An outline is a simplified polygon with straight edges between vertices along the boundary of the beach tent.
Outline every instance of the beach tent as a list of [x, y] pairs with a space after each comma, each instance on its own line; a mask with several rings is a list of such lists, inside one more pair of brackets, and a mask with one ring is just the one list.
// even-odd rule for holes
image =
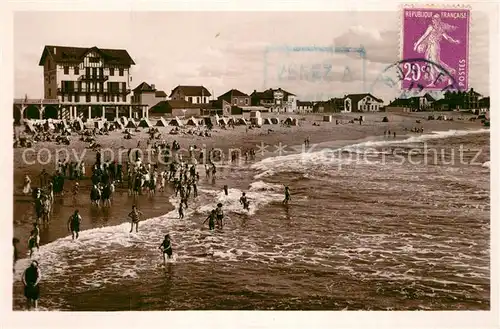
[[192, 117], [188, 119], [186, 123], [186, 125], [194, 126], [198, 126], [198, 124], [197, 120], [193, 117]]
[[46, 121], [48, 122], [45, 122], [43, 126], [45, 128], [43, 129], [47, 131], [50, 130], [54, 130], [55, 128], [54, 124], [52, 122]]
[[389, 122], [389, 120], [387, 116], [384, 116], [382, 120], [382, 122]]
[[183, 124], [180, 119], [176, 116], [174, 119], [170, 120], [169, 125], [176, 126], [180, 127], [184, 125]]
[[115, 120], [112, 124], [116, 129], [120, 129], [120, 130], [124, 129], [124, 125], [119, 121], [121, 120]]
[[223, 117], [218, 120], [218, 124], [223, 125], [227, 125], [228, 123], [228, 119]]
[[67, 122], [66, 119], [62, 119], [61, 122], [63, 129], [66, 129], [71, 128]]
[[149, 120], [148, 118], [142, 118], [138, 125], [139, 126], [143, 128], [149, 128], [153, 126]]
[[125, 125], [125, 128], [137, 128], [137, 124], [131, 117]]
[[162, 117], [160, 117], [156, 123], [155, 126], [160, 127], [164, 127], [168, 126], [168, 122]]
[[128, 122], [128, 118], [123, 116], [119, 118], [118, 117], [119, 122], [124, 126], [126, 126]]
[[35, 133], [36, 131], [36, 130], [32, 122], [28, 120], [26, 120], [25, 123], [25, 131], [29, 133]]
[[286, 125], [289, 125], [298, 126], [298, 120], [296, 118], [288, 117], [289, 118], [285, 119], [283, 123]]
[[101, 129], [104, 127], [104, 121], [94, 121], [94, 128]]
[[73, 125], [74, 129], [78, 131], [80, 131], [84, 129], [84, 127], [85, 127], [83, 122], [81, 118], [78, 117], [74, 120]]
[[238, 121], [238, 125], [248, 125], [248, 123], [245, 118], [240, 118]]
[[271, 120], [268, 118], [264, 118], [263, 123], [264, 124], [272, 124]]
[[279, 124], [280, 122], [281, 121], [277, 118], [270, 118], [272, 124]]
[[205, 117], [200, 120], [204, 123], [202, 124], [208, 126], [213, 126], [213, 122], [211, 117]]

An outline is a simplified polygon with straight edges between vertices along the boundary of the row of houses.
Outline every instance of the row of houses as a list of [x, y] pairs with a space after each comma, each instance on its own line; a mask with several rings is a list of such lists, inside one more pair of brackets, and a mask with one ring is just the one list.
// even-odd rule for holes
[[465, 110], [475, 112], [483, 112], [489, 110], [490, 106], [490, 97], [481, 97], [483, 96], [472, 88], [467, 91], [447, 91], [442, 99], [436, 99], [427, 93], [421, 96], [417, 96], [403, 99], [394, 99], [389, 105], [385, 107], [385, 111], [392, 112], [405, 111], [409, 112], [416, 111], [426, 111], [433, 110], [438, 111]]
[[[129, 117], [140, 118], [151, 115], [192, 116], [209, 114], [233, 115], [253, 111], [285, 113], [330, 112], [375, 112], [383, 109], [383, 100], [369, 93], [357, 94], [348, 94], [341, 98], [333, 98], [327, 101], [313, 102], [306, 100], [299, 100], [295, 94], [280, 88], [272, 88], [262, 91], [255, 90], [249, 94], [236, 89], [232, 89], [217, 97], [204, 86], [194, 86], [178, 85], [169, 94], [150, 83], [142, 82], [132, 89], [133, 83], [132, 67], [136, 63], [125, 49], [107, 49], [95, 47], [86, 48], [46, 45], [43, 50], [38, 65], [43, 67], [44, 99], [29, 99], [27, 95], [22, 99], [14, 99], [14, 119], [33, 117], [37, 119], [111, 118], [125, 115]], [[449, 93], [444, 100], [436, 100], [425, 97], [420, 99], [396, 100], [390, 104], [389, 108], [409, 108], [424, 109], [431, 105], [451, 108], [462, 107], [474, 108], [482, 104], [472, 89], [470, 93], [455, 94]]]

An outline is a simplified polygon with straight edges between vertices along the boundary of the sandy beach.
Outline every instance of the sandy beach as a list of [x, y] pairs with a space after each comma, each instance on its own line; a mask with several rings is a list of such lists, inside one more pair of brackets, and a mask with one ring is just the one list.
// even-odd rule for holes
[[[415, 127], [422, 127], [425, 132], [470, 129], [476, 129], [481, 126], [480, 122], [472, 122], [467, 119], [472, 115], [453, 112], [433, 113], [436, 117], [442, 114], [455, 119], [451, 121], [426, 120], [430, 113], [364, 113], [364, 121], [361, 126], [358, 122], [348, 123], [352, 118], [358, 118], [360, 114], [333, 114], [333, 122], [322, 122], [322, 115], [291, 115], [299, 118], [300, 126], [287, 127], [276, 125], [265, 125], [261, 128], [247, 130], [245, 126], [237, 126], [233, 129], [222, 129], [216, 125], [210, 137], [201, 137], [187, 134], [169, 135], [170, 127], [158, 127], [163, 139], [170, 143], [176, 139], [184, 149], [193, 144], [202, 149], [220, 148], [228, 160], [230, 149], [246, 150], [253, 148], [258, 151], [257, 145], [268, 145], [268, 153], [257, 152], [256, 161], [268, 156], [278, 156], [274, 151], [279, 143], [285, 148], [281, 155], [298, 151], [290, 146], [300, 146], [308, 136], [312, 145], [332, 141], [356, 141], [374, 136], [383, 136], [386, 129], [401, 135], [410, 134], [409, 130]], [[132, 204], [137, 204], [147, 219], [167, 213], [173, 208], [168, 199], [172, 192], [170, 188], [152, 198], [144, 195], [135, 200], [129, 196], [126, 189], [119, 186], [113, 197], [112, 206], [108, 209], [98, 210], [90, 206], [89, 195], [89, 178], [82, 180], [79, 196], [75, 199], [69, 192], [74, 183], [66, 180], [64, 189], [68, 192], [64, 197], [56, 197], [50, 227], [41, 231], [41, 244], [45, 244], [67, 235], [66, 221], [74, 209], [79, 209], [83, 219], [82, 230], [98, 227], [118, 224], [124, 222]], [[55, 167], [55, 154], [61, 149], [70, 150], [85, 161], [87, 177], [91, 171], [91, 166], [95, 161], [95, 152], [85, 148], [88, 144], [77, 139], [77, 134], [73, 134], [70, 146], [57, 145], [53, 142], [37, 142], [31, 151], [25, 158], [36, 163], [28, 165], [23, 159], [23, 154], [27, 148], [14, 148], [14, 236], [20, 239], [19, 249], [23, 258], [27, 249], [27, 241], [33, 220], [33, 209], [31, 196], [23, 196], [21, 192], [25, 174], [31, 177], [33, 186], [38, 186], [38, 176], [43, 167], [51, 174]], [[134, 138], [125, 141], [123, 131], [115, 131], [103, 136], [97, 136], [96, 140], [102, 147], [114, 150], [135, 148], [140, 140], [142, 149], [146, 149], [147, 129], [139, 128], [141, 132], [134, 132]], [[43, 165], [37, 162], [35, 155], [42, 149], [48, 149], [51, 154], [51, 161]], [[388, 116], [389, 122], [381, 122], [384, 116]], [[342, 124], [336, 125], [335, 120], [342, 120]], [[47, 154], [40, 157], [46, 162]], [[202, 180], [206, 177], [201, 169]], [[459, 116], [465, 120], [456, 120]], [[283, 120], [286, 115], [279, 115]], [[110, 160], [103, 155], [105, 161]], [[157, 121], [152, 118], [153, 124]]]

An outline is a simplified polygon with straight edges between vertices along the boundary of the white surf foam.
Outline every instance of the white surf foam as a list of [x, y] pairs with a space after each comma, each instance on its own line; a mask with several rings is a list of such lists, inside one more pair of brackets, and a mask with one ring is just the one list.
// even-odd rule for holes
[[[315, 151], [266, 158], [252, 165], [251, 168], [259, 172], [253, 178], [258, 179], [276, 174], [281, 171], [302, 171], [310, 164], [326, 163], [325, 164], [342, 166], [365, 161], [365, 156], [360, 159], [344, 158], [341, 157], [342, 152], [354, 153], [366, 155], [374, 155], [385, 154], [388, 152], [373, 150], [367, 154], [366, 149], [388, 145], [395, 145], [421, 143], [430, 140], [484, 133], [490, 132], [488, 128], [475, 130], [459, 130], [437, 131], [417, 136], [412, 136], [408, 138], [400, 140], [387, 140], [367, 141], [334, 149], [323, 149]], [[376, 164], [376, 162], [370, 160], [370, 164]]]

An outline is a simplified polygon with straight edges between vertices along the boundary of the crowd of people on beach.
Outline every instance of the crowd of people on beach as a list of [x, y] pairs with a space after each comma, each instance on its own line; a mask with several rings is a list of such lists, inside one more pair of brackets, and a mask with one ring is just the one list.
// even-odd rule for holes
[[[184, 160], [179, 142], [175, 141], [170, 145], [164, 141], [156, 142], [151, 146], [148, 139], [147, 147], [151, 149], [164, 160], [165, 166], [143, 162], [138, 149], [133, 155], [131, 148], [128, 152], [128, 160], [124, 167], [120, 162], [103, 161], [101, 151], [96, 151], [96, 157], [91, 173], [90, 203], [96, 207], [102, 207], [111, 206], [112, 195], [116, 187], [125, 187], [124, 181], [127, 181], [128, 194], [135, 199], [140, 195], [145, 193], [150, 197], [154, 197], [157, 191], [164, 192], [168, 184], [172, 187], [175, 197], [179, 197], [179, 203], [177, 207], [179, 218], [183, 219], [190, 199], [196, 199], [198, 195], [198, 184], [200, 177], [198, 170], [198, 160], [204, 163], [205, 177], [215, 182], [217, 174], [216, 161], [223, 160], [223, 154], [213, 149], [206, 155], [194, 145], [188, 147], [188, 155]], [[52, 176], [44, 168], [39, 176], [39, 187], [32, 188], [32, 180], [26, 174], [22, 190], [24, 195], [32, 194], [34, 206], [35, 221], [28, 240], [29, 259], [40, 249], [40, 230], [49, 225], [54, 197], [64, 193], [65, 179], [73, 180], [72, 194], [75, 199], [80, 193], [79, 181], [85, 177], [85, 163], [60, 160], [56, 165], [56, 170]], [[37, 261], [33, 260], [23, 274], [23, 282], [25, 286], [25, 296], [28, 302], [28, 308], [36, 307], [40, 292], [39, 285], [41, 274]], [[209, 213], [203, 224], [208, 222], [208, 230], [223, 229], [225, 216], [222, 203], [218, 203]], [[67, 221], [67, 227], [74, 241], [78, 239], [81, 228], [82, 217], [76, 208]], [[131, 211], [128, 215], [131, 225], [130, 233], [139, 232], [139, 223], [145, 215], [134, 204]], [[165, 262], [174, 256], [170, 234], [166, 234], [160, 246]], [[244, 191], [239, 200], [245, 212], [250, 210], [250, 201]], [[243, 152], [242, 156], [247, 161], [255, 159], [255, 152], [252, 148]], [[18, 258], [17, 245], [20, 241], [14, 237], [14, 266]], [[290, 200], [290, 191], [286, 186], [284, 204], [288, 204]], [[237, 161], [239, 155], [232, 153], [231, 162]], [[226, 184], [223, 189], [226, 196], [228, 195], [228, 187]], [[305, 143], [310, 143], [308, 138]], [[137, 148], [141, 146], [139, 141]]]

